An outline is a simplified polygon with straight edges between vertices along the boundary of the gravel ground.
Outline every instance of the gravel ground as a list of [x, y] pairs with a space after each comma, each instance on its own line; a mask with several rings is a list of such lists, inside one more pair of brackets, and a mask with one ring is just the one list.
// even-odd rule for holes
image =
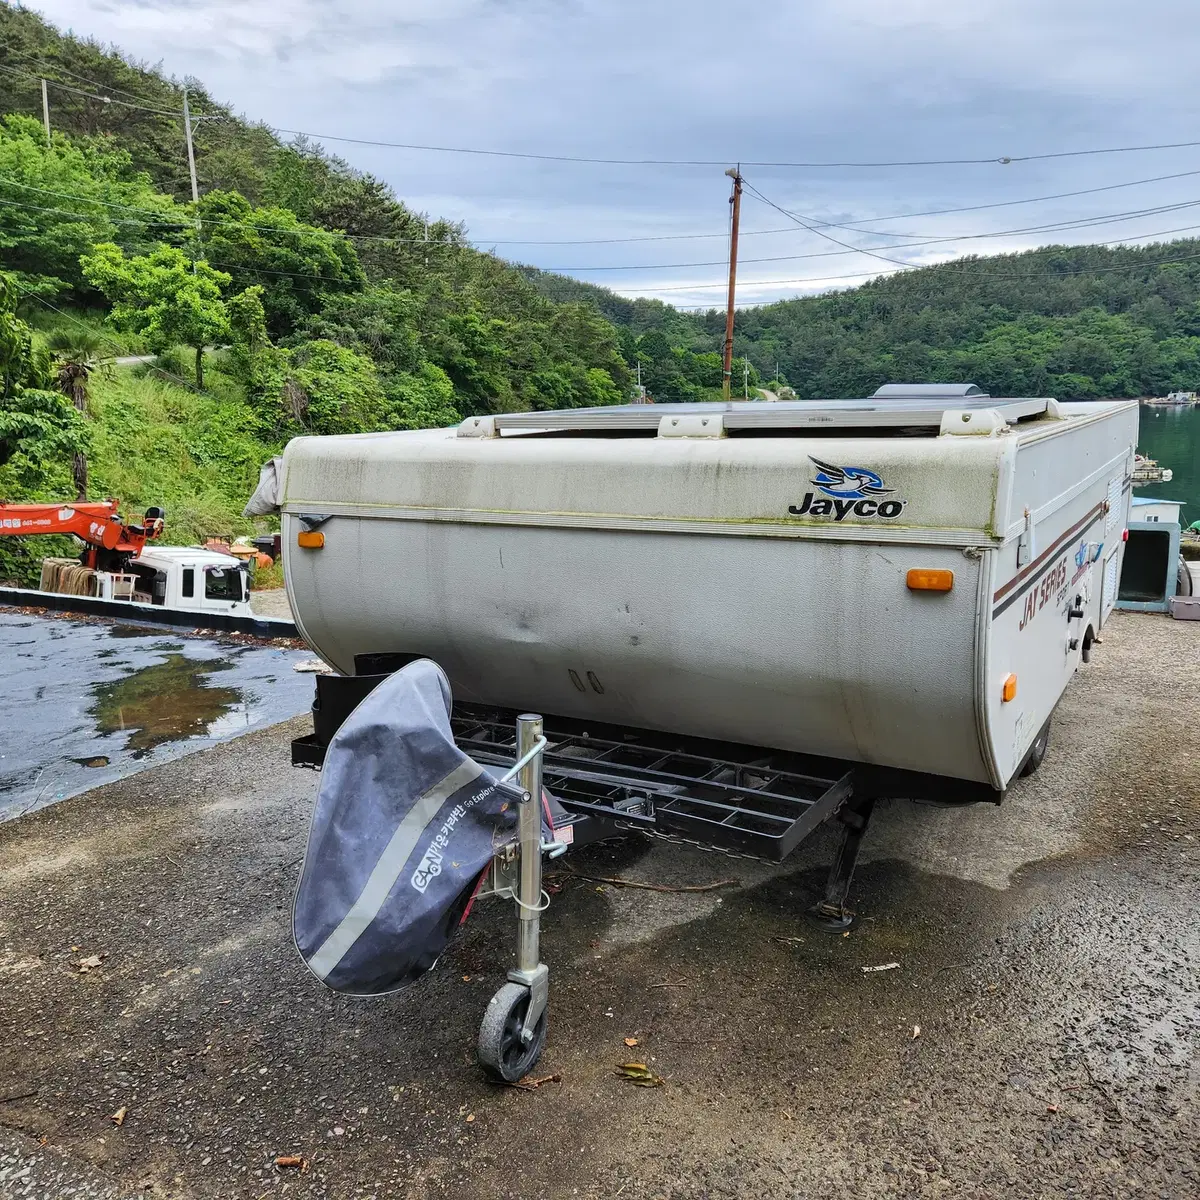
[[286, 589], [281, 587], [268, 590], [251, 591], [250, 602], [252, 610], [256, 616], [278, 618], [292, 621], [293, 615], [287, 597]]
[[[996, 807], [942, 810], [894, 803], [877, 812], [853, 895], [865, 919], [847, 938], [816, 932], [798, 917], [819, 889], [832, 840], [824, 834], [779, 868], [632, 839], [577, 853], [567, 863], [577, 873], [676, 883], [739, 882], [701, 895], [637, 891], [566, 877], [544, 922], [543, 952], [551, 967], [550, 1037], [538, 1074], [559, 1077], [532, 1091], [489, 1086], [473, 1064], [474, 1031], [511, 955], [512, 911], [485, 903], [432, 973], [403, 995], [366, 1003], [324, 993], [294, 958], [288, 914], [316, 776], [286, 766], [298, 721], [247, 736], [0, 826], [0, 1195], [40, 1197], [556, 1197], [949, 1197], [973, 1200], [1076, 1197], [1189, 1199], [1200, 1195], [1200, 985], [1198, 969], [1200, 625], [1120, 614], [1060, 707], [1047, 763]], [[640, 1090], [615, 1077], [613, 1065], [636, 1055], [666, 1079], [662, 1087]], [[308, 1171], [275, 1168], [277, 1154], [304, 1155]]]

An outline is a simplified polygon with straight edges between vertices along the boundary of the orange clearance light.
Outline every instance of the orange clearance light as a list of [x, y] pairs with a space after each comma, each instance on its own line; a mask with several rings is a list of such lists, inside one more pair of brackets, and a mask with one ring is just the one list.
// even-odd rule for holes
[[300, 531], [297, 536], [297, 543], [299, 547], [309, 549], [318, 549], [323, 547], [325, 542], [325, 536], [322, 532], [316, 531]]
[[1010, 673], [1004, 679], [1002, 690], [1002, 698], [1004, 702], [1010, 702], [1016, 697], [1017, 691], [1017, 675]]
[[953, 586], [954, 574], [952, 570], [939, 569], [925, 569], [915, 568], [908, 571], [906, 580], [909, 590], [922, 590], [938, 592], [949, 592]]

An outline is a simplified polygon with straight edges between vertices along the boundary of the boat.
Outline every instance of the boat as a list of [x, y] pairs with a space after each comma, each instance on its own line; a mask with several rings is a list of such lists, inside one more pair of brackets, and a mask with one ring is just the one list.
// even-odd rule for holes
[[1157, 461], [1141, 454], [1136, 454], [1131, 479], [1134, 487], [1171, 482], [1173, 478], [1173, 472], [1171, 468], [1165, 468], [1160, 466]]
[[1165, 397], [1143, 398], [1142, 403], [1147, 406], [1154, 407], [1167, 407], [1176, 408], [1200, 406], [1200, 399], [1195, 391], [1178, 391], [1170, 393]]

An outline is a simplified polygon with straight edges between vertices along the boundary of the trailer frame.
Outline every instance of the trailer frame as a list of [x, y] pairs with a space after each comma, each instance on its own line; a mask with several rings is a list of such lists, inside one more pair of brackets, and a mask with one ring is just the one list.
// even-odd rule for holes
[[[823, 896], [806, 913], [826, 931], [842, 932], [856, 921], [848, 895], [875, 801], [873, 796], [856, 796], [853, 766], [833, 775], [806, 756], [743, 746], [711, 744], [643, 731], [601, 729], [596, 738], [566, 722], [531, 714], [512, 715], [471, 706], [457, 706], [451, 721], [457, 745], [482, 764], [506, 768], [500, 780], [517, 779], [521, 793], [517, 838], [500, 845], [482, 877], [475, 897], [509, 899], [516, 909], [516, 963], [486, 1008], [478, 1034], [477, 1057], [488, 1076], [502, 1083], [518, 1083], [535, 1065], [545, 1044], [549, 993], [549, 968], [540, 958], [540, 918], [551, 902], [542, 881], [542, 861], [595, 841], [638, 832], [736, 856], [780, 863], [822, 825], [836, 820], [840, 835]], [[328, 740], [315, 732], [292, 741], [293, 765], [320, 769]], [[340, 693], [347, 705], [342, 720], [369, 689], [363, 677], [346, 677]], [[553, 823], [549, 840], [543, 836], [543, 811], [548, 811], [547, 792], [566, 815]]]

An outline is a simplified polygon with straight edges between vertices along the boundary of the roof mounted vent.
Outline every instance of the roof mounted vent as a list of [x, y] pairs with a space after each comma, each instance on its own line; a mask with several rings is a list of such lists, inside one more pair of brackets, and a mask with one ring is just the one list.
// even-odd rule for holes
[[988, 397], [986, 393], [976, 385], [967, 383], [957, 384], [923, 383], [894, 383], [881, 386], [872, 394], [874, 399], [915, 399], [946, 400], [970, 397]]

